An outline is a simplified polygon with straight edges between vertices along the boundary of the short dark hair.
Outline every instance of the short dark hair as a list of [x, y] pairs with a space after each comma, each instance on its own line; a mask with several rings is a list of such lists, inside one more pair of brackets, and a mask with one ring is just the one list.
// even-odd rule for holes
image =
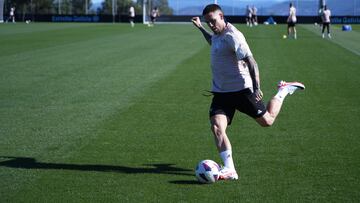
[[220, 6], [216, 4], [210, 4], [206, 6], [203, 10], [203, 11], [202, 15], [204, 16], [211, 12], [218, 11], [218, 10], [222, 12], [222, 10]]

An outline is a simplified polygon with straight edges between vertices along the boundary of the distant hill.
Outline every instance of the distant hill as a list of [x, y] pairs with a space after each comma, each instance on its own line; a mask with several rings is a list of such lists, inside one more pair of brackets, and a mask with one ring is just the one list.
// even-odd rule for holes
[[[287, 16], [289, 8], [289, 1], [277, 2], [279, 3], [268, 1], [260, 1], [262, 2], [255, 5], [258, 9], [258, 15], [268, 15]], [[350, 0], [338, 1], [340, 0], [327, 0], [327, 4], [331, 11], [333, 16], [340, 15], [360, 15], [360, 4], [355, 7]], [[317, 16], [319, 7], [318, 1], [297, 1], [299, 4], [295, 4], [297, 11], [297, 16]], [[227, 5], [221, 5], [225, 15], [245, 15], [246, 5], [253, 5], [251, 2], [243, 2], [233, 6]], [[191, 6], [183, 7], [178, 10], [174, 9], [174, 15], [201, 15], [204, 5], [193, 5]]]

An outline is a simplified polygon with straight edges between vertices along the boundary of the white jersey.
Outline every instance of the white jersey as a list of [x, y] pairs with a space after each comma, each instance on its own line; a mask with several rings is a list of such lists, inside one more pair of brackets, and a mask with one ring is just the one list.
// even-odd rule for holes
[[135, 17], [135, 11], [134, 7], [131, 6], [129, 9], [129, 16], [131, 17]]
[[227, 22], [227, 26], [222, 33], [213, 35], [211, 41], [211, 57], [212, 79], [212, 92], [234, 92], [242, 90], [248, 88], [253, 89], [252, 80], [250, 75], [249, 70], [243, 59], [249, 56], [253, 56], [243, 34], [232, 25]]
[[256, 16], [257, 14], [257, 9], [258, 8], [254, 7], [252, 9], [252, 14]]
[[323, 18], [322, 18], [324, 23], [330, 23], [330, 19], [331, 13], [329, 9], [325, 10], [323, 12]]
[[151, 16], [155, 18], [159, 16], [159, 13], [157, 9], [153, 9], [151, 12]]
[[289, 15], [288, 22], [292, 22], [296, 23], [297, 20], [296, 15], [296, 8], [292, 6], [293, 7], [290, 7], [289, 11]]
[[13, 6], [10, 10], [10, 16], [14, 16], [15, 8]]
[[249, 7], [247, 7], [246, 12], [246, 17], [251, 17], [252, 15], [252, 9]]

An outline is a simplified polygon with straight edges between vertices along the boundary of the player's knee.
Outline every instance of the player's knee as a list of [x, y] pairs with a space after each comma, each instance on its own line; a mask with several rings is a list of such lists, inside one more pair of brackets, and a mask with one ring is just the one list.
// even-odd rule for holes
[[264, 119], [266, 118], [262, 118], [258, 120], [257, 120], [260, 125], [260, 126], [265, 127], [271, 127], [273, 125], [274, 121], [274, 119], [270, 118]]
[[263, 127], [270, 127], [274, 124], [273, 123], [272, 121], [266, 121], [262, 123], [259, 124]]

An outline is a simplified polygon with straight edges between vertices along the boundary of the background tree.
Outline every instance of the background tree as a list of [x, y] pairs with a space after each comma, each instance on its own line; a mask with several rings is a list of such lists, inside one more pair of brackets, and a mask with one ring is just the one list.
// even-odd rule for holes
[[[88, 10], [88, 12], [89, 12], [92, 5], [92, 1], [90, 0], [72, 0], [72, 14], [86, 14]], [[87, 3], [87, 8], [86, 6]]]
[[[142, 6], [141, 2], [135, 2], [132, 0], [115, 0], [115, 8], [116, 14], [125, 15], [127, 15], [129, 10], [130, 6], [134, 6], [136, 14], [138, 14], [142, 13]], [[105, 0], [102, 4], [100, 11], [100, 13], [105, 14], [112, 14], [112, 0]]]
[[53, 5], [53, 1], [51, 0], [31, 0], [30, 3], [30, 7], [29, 9], [31, 14], [51, 14], [55, 12]]

